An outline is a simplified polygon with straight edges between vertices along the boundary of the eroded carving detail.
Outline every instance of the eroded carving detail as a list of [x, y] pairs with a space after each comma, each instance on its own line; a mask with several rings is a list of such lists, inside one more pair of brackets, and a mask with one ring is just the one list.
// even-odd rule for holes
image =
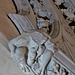
[[[46, 8], [43, 0], [30, 0], [30, 3], [34, 12], [36, 19], [38, 29], [41, 30], [41, 29], [45, 31], [43, 32], [47, 32], [45, 33], [43, 34], [39, 32], [35, 31], [31, 31], [27, 29], [28, 26], [26, 23], [25, 27], [23, 25], [22, 27], [20, 26], [22, 30], [28, 31], [26, 32], [14, 39], [9, 42], [9, 44], [8, 44], [11, 51], [11, 56], [13, 59], [17, 64], [23, 71], [26, 75], [75, 75], [69, 70], [68, 69], [68, 68], [61, 66], [63, 65], [59, 63], [61, 62], [56, 62], [58, 61], [53, 59], [53, 55], [54, 55], [56, 50], [54, 48], [54, 44], [50, 42], [50, 40], [47, 34], [46, 33], [50, 33], [50, 27], [51, 25], [55, 26], [53, 28], [59, 25], [59, 21], [57, 16], [57, 18], [55, 18], [56, 15], [53, 11], [53, 13], [48, 11]], [[67, 1], [65, 0], [54, 0], [56, 4], [60, 7], [63, 4], [65, 8], [61, 10], [64, 15], [66, 15], [68, 20], [73, 21], [75, 17], [74, 12], [68, 3], [66, 6]], [[20, 15], [18, 15], [17, 18], [16, 18], [18, 22], [22, 25], [22, 24], [24, 25], [25, 17]], [[14, 17], [17, 15], [10, 15], [8, 16]], [[58, 34], [57, 31], [56, 34], [53, 34], [52, 39], [53, 37], [54, 36]], [[59, 29], [57, 27], [57, 29], [55, 31]], [[18, 26], [20, 25], [18, 24], [17, 24]], [[31, 26], [30, 28], [32, 29]], [[23, 21], [24, 23], [22, 23]], [[35, 29], [34, 27], [33, 29]], [[13, 21], [13, 18], [12, 19]], [[20, 28], [19, 29], [20, 31]], [[73, 71], [74, 73], [74, 70]], [[26, 26], [27, 25], [27, 27]]]
[[18, 66], [22, 68], [22, 69], [25, 73], [26, 74], [28, 72], [32, 71], [33, 72], [34, 70], [34, 74], [41, 75], [43, 75], [46, 67], [52, 56], [54, 52], [55, 51], [53, 46], [54, 46], [48, 39], [47, 41], [48, 38], [43, 36], [41, 33], [37, 32], [34, 32], [30, 33], [24, 33], [16, 38], [10, 41], [9, 44], [8, 44], [11, 51], [11, 56], [13, 59], [18, 65]]
[[36, 18], [38, 29], [46, 28], [45, 29], [48, 33], [49, 29], [49, 25], [53, 23], [54, 21], [54, 13], [50, 12], [52, 13], [48, 12], [48, 11], [44, 5], [43, 1], [42, 0], [36, 1], [38, 0], [30, 0], [30, 3], [33, 9], [35, 16], [36, 14]]
[[64, 15], [68, 18], [65, 18], [69, 21], [75, 21], [75, 13], [74, 15], [75, 11], [75, 7], [71, 1], [69, 0], [54, 0], [55, 3], [58, 7], [59, 5], [59, 7], [63, 14]]
[[47, 69], [47, 75], [70, 75], [68, 74], [73, 75], [73, 73], [66, 69], [57, 62], [55, 60], [51, 60], [51, 61], [48, 66]]
[[[17, 64], [23, 71], [26, 75], [67, 75], [67, 71], [65, 71], [65, 68], [59, 66], [62, 66], [54, 60], [52, 60], [52, 58], [56, 50], [54, 48], [54, 44], [50, 42], [49, 36], [48, 38], [47, 35], [45, 36], [46, 35], [36, 31], [28, 31], [30, 32], [26, 32], [12, 40], [8, 43], [8, 45], [11, 51], [11, 56], [13, 59]], [[68, 73], [69, 75], [69, 72]]]

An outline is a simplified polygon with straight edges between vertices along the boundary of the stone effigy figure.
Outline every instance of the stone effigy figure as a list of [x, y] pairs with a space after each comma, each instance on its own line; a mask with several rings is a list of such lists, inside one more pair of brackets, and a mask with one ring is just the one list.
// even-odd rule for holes
[[9, 41], [8, 45], [10, 49], [11, 53], [11, 56], [13, 59], [17, 64], [23, 71], [26, 75], [44, 75], [45, 70], [52, 57], [53, 53], [55, 52], [54, 47], [54, 45], [50, 42], [49, 37], [45, 34], [43, 32], [43, 34], [37, 31], [28, 31], [30, 32], [26, 32], [19, 36], [15, 38], [10, 41]]

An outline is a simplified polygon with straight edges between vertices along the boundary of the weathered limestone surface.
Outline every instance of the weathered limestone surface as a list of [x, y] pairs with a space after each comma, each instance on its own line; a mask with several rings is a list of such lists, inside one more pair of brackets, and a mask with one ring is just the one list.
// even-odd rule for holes
[[[61, 52], [60, 52], [56, 54], [54, 53], [55, 51], [52, 43], [48, 41], [50, 41], [50, 40], [47, 40], [41, 44], [41, 42], [43, 38], [41, 40], [40, 37], [43, 37], [38, 33], [37, 35], [37, 32], [35, 30], [35, 26], [37, 26], [37, 30], [39, 30], [40, 32], [40, 30], [44, 32], [44, 36], [45, 35], [47, 39], [49, 39], [49, 36], [51, 36], [51, 39], [56, 45], [59, 49], [63, 51], [63, 50], [63, 49], [60, 48], [63, 43], [61, 44], [59, 43], [63, 42], [64, 36], [66, 37], [65, 34], [69, 36], [63, 29], [66, 28], [63, 24], [66, 23], [66, 25], [67, 25], [66, 21], [64, 19], [61, 13], [61, 16], [58, 15], [58, 12], [61, 12], [53, 5], [52, 1], [46, 0], [48, 1], [43, 0], [45, 1], [39, 0], [40, 1], [36, 0], [30, 0], [30, 4], [34, 13], [36, 20], [36, 24], [34, 27], [29, 20], [28, 18], [27, 20], [27, 24], [29, 23], [28, 27], [27, 25], [26, 27], [24, 20], [25, 17], [20, 15], [14, 14], [9, 14], [9, 16], [11, 19], [15, 24], [19, 30], [22, 35], [20, 36], [21, 37], [17, 37], [17, 38], [10, 41], [9, 44], [8, 44], [11, 51], [11, 56], [13, 59], [23, 71], [25, 74], [29, 74], [32, 73], [33, 75], [37, 74], [38, 75], [45, 75], [43, 74], [47, 75], [51, 74], [56, 75], [65, 75], [69, 74], [67, 75], [74, 73], [75, 65], [71, 60], [72, 60], [74, 61], [74, 57], [71, 53], [70, 50], [68, 50], [66, 46], [65, 44], [65, 48], [66, 47], [64, 50], [65, 50], [66, 48], [67, 50], [65, 51], [67, 56], [70, 58], [72, 59], [70, 60], [68, 60], [68, 58]], [[20, 38], [22, 37], [27, 36], [26, 34], [29, 36], [27, 42]], [[51, 67], [51, 64], [52, 66], [51, 61], [54, 63], [52, 67], [52, 69], [48, 70], [49, 69], [48, 64], [49, 62]], [[62, 1], [61, 0], [60, 4], [58, 4], [59, 2], [56, 4], [60, 5], [61, 4], [64, 2]], [[24, 53], [25, 55], [27, 51], [28, 56], [27, 54], [25, 57], [27, 58], [24, 58]], [[20, 47], [22, 46], [27, 46], [24, 48]], [[26, 50], [22, 53], [22, 49]], [[70, 55], [71, 56], [67, 55], [70, 51]], [[32, 39], [33, 40], [29, 39], [29, 38], [30, 36]], [[55, 54], [55, 55], [52, 59], [53, 54]], [[23, 33], [25, 31], [28, 31], [25, 33], [27, 34]], [[67, 9], [62, 9], [62, 11], [65, 10]], [[67, 16], [70, 18], [69, 15], [65, 15]], [[15, 17], [15, 16], [20, 16], [16, 18]], [[34, 30], [30, 30], [30, 29], [34, 29]], [[67, 44], [68, 41], [70, 40], [66, 41]], [[62, 60], [64, 60], [63, 62], [62, 64]], [[68, 10], [70, 10], [69, 7]], [[58, 40], [62, 39], [61, 40], [61, 41]], [[64, 48], [63, 45], [62, 48]], [[58, 56], [59, 54], [60, 58]], [[48, 6], [50, 5], [51, 7]], [[74, 19], [71, 19], [71, 21], [72, 20]], [[43, 45], [44, 43], [44, 47]], [[49, 50], [50, 48], [50, 52]], [[68, 53], [67, 51], [69, 51]], [[47, 56], [48, 54], [48, 58]], [[17, 57], [18, 55], [18, 59]], [[43, 64], [42, 62], [43, 60]], [[65, 23], [62, 23], [63, 22]], [[19, 39], [21, 40], [18, 40]], [[71, 40], [72, 42], [72, 39]], [[29, 57], [26, 57], [27, 56]]]
[[[74, 28], [74, 26], [72, 26], [70, 27], [69, 24], [70, 22], [66, 20], [66, 21], [62, 14], [61, 14], [61, 10], [56, 7], [56, 5], [54, 5], [54, 7], [58, 14], [59, 13], [59, 18], [61, 23], [60, 25], [60, 33], [59, 36], [57, 38], [55, 38], [55, 40], [51, 40], [54, 41], [54, 42], [58, 46], [59, 49], [69, 57], [70, 59], [75, 62], [75, 55], [74, 54], [75, 54], [75, 45], [74, 44], [75, 43], [74, 37], [75, 38], [75, 35], [74, 35], [75, 33], [74, 33], [74, 30], [75, 30]], [[59, 40], [61, 40], [59, 41]], [[55, 42], [55, 41], [57, 41]], [[73, 1], [73, 0], [72, 0]], [[59, 39], [60, 38], [60, 39]]]
[[[43, 34], [36, 31], [28, 31], [30, 32], [26, 32], [19, 36], [15, 38], [10, 41], [9, 41], [8, 45], [9, 47], [11, 52], [11, 56], [16, 64], [19, 66], [26, 75], [31, 75], [29, 74], [36, 75], [47, 75], [51, 74], [56, 75], [64, 75], [64, 74], [66, 75], [71, 73], [71, 74], [75, 73], [74, 71], [75, 67], [75, 64], [67, 57], [61, 52], [55, 49], [54, 44], [50, 42], [50, 40], [48, 36], [43, 35]], [[64, 69], [64, 72], [61, 70]]]
[[[49, 3], [49, 0], [45, 1], [47, 2], [43, 1], [39, 1], [41, 2], [34, 0], [35, 1], [31, 0], [30, 1], [30, 5], [33, 6], [31, 5], [35, 6], [35, 10], [33, 7], [31, 10], [32, 11], [33, 9], [33, 11], [30, 15], [29, 17], [28, 15], [28, 17], [30, 21], [33, 25], [34, 30], [35, 29], [38, 29], [42, 31], [42, 32], [46, 32], [47, 34], [51, 36], [51, 41], [55, 43], [58, 48], [68, 56], [71, 60], [75, 62], [75, 58], [74, 60], [75, 56], [74, 54], [75, 52], [75, 44], [74, 46], [75, 42], [74, 37], [75, 39], [74, 32], [75, 28], [72, 26], [73, 27], [69, 27], [69, 21], [65, 20], [63, 16], [62, 15], [61, 10], [56, 7], [55, 2], [54, 4], [51, 0]], [[20, 26], [19, 30], [21, 33], [21, 30], [23, 31], [27, 30], [26, 29], [24, 25], [24, 23], [20, 22], [22, 26], [22, 29], [21, 28]], [[47, 7], [49, 6], [50, 3], [51, 5], [51, 7]], [[53, 16], [53, 17], [51, 17], [51, 13]], [[15, 24], [19, 26], [21, 25], [17, 24]], [[37, 11], [38, 9], [39, 7], [39, 11]], [[17, 20], [19, 21], [23, 20], [21, 19], [22, 20]], [[55, 15], [57, 17], [54, 17]], [[33, 18], [34, 16], [35, 18], [36, 19]], [[31, 15], [32, 13], [32, 17]], [[14, 21], [13, 19], [12, 21]]]
[[[75, 75], [72, 73], [75, 73], [75, 38], [74, 40], [75, 36], [75, 7], [74, 3], [75, 1], [71, 0], [13, 0], [15, 3], [18, 10], [16, 14], [8, 14], [8, 15], [11, 20], [11, 21], [7, 18], [7, 16], [2, 17], [3, 14], [8, 13], [8, 10], [5, 9], [6, 7], [3, 9], [0, 7], [2, 9], [1, 14], [1, 19], [0, 24], [2, 24], [0, 27], [0, 32], [1, 30], [0, 37], [0, 41], [2, 45], [0, 46], [8, 48], [7, 44], [8, 42], [8, 40], [7, 39], [11, 39], [19, 34], [17, 34], [18, 31], [21, 35], [15, 38], [8, 43], [11, 52], [11, 56], [16, 64], [20, 67], [25, 74], [26, 75]], [[12, 20], [14, 24], [15, 24], [14, 26], [11, 22]], [[54, 46], [58, 47], [57, 48], [56, 50]], [[8, 8], [9, 10], [10, 5], [6, 5], [9, 6]], [[4, 75], [4, 73], [2, 72], [0, 73]], [[10, 8], [13, 10], [13, 7]], [[5, 24], [5, 28], [3, 27]], [[10, 0], [9, 3], [11, 3]], [[6, 20], [7, 22], [7, 23], [5, 22]], [[2, 21], [5, 20], [4, 22]], [[2, 47], [1, 50], [3, 49]], [[5, 3], [7, 4], [7, 2]], [[4, 11], [6, 12], [3, 12]], [[6, 37], [7, 35], [7, 38]], [[68, 56], [65, 56], [66, 55]]]
[[[24, 33], [18, 37], [12, 40], [8, 43], [8, 45], [11, 51], [11, 56], [13, 59], [23, 71], [26, 75], [27, 74], [33, 72], [33, 74], [32, 75], [38, 74], [39, 75], [44, 75], [45, 68], [50, 60], [52, 56], [55, 51], [53, 47], [53, 43], [52, 45], [51, 42], [45, 37], [40, 33], [35, 31], [36, 32]], [[24, 48], [21, 47], [28, 47], [24, 49]], [[43, 48], [44, 46], [44, 50]]]

